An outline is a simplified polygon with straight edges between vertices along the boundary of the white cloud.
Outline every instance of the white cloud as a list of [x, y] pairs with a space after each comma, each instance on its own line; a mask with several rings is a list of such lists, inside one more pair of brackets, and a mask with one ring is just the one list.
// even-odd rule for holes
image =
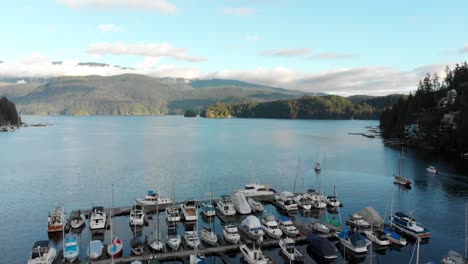
[[[213, 78], [236, 79], [256, 83], [291, 89], [302, 90], [308, 92], [325, 92], [333, 94], [346, 95], [358, 94], [381, 95], [392, 93], [407, 93], [416, 89], [418, 81], [428, 72], [437, 72], [442, 79], [445, 66], [455, 64], [452, 62], [428, 65], [405, 71], [383, 66], [371, 66], [365, 67], [336, 69], [328, 71], [314, 72], [303, 72], [285, 67], [263, 68], [265, 67], [241, 70], [224, 69], [212, 72], [203, 71], [196, 67], [180, 67], [171, 65], [159, 64], [152, 57], [143, 59], [142, 68], [124, 68], [113, 66], [94, 67], [86, 65], [77, 66], [78, 60], [65, 60], [60, 64], [54, 64], [40, 56], [29, 56], [27, 59], [16, 61], [6, 61], [0, 65], [0, 78], [18, 78], [39, 77], [44, 78], [71, 75], [81, 76], [86, 75], [98, 75], [107, 76], [127, 73], [142, 74], [154, 77], [178, 77], [190, 79], [198, 78], [202, 79]], [[42, 59], [32, 61], [30, 57]]]
[[258, 34], [251, 34], [253, 35], [248, 35], [244, 38], [248, 41], [258, 41], [262, 40], [262, 37]]
[[149, 11], [158, 11], [166, 13], [177, 13], [177, 7], [173, 4], [166, 0], [57, 0], [57, 2], [67, 6], [74, 9], [102, 10], [115, 9], [133, 9]]
[[25, 84], [28, 82], [25, 80], [19, 80], [15, 83], [18, 84]]
[[192, 62], [196, 62], [205, 61], [206, 59], [202, 57], [199, 57], [188, 54], [188, 50], [183, 48], [176, 48], [171, 45], [167, 43], [147, 43], [137, 44], [115, 43], [111, 43], [103, 42], [99, 43], [91, 44], [86, 50], [87, 53], [93, 55], [133, 55], [138, 56], [159, 58], [164, 57], [168, 57], [179, 60]]
[[463, 48], [459, 50], [459, 53], [468, 53], [468, 43], [466, 43]]
[[227, 15], [232, 15], [243, 16], [252, 15], [256, 13], [256, 10], [252, 8], [244, 7], [227, 7], [221, 9], [221, 12]]
[[311, 51], [310, 49], [306, 48], [290, 48], [288, 49], [283, 49], [267, 50], [260, 52], [261, 55], [266, 56], [289, 57], [292, 56], [301, 56], [309, 54]]
[[123, 30], [118, 26], [114, 24], [100, 24], [96, 27], [102, 32], [119, 32]]
[[357, 56], [356, 54], [344, 53], [326, 52], [322, 52], [324, 53], [318, 53], [310, 56], [309, 59], [315, 60], [313, 59], [326, 60], [339, 60], [356, 58]]

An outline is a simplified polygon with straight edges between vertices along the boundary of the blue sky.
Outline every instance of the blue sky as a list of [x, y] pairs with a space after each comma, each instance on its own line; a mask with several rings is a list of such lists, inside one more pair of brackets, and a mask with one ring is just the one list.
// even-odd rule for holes
[[[295, 89], [322, 91], [340, 94], [408, 92], [416, 86], [417, 82], [427, 71], [441, 73], [444, 66], [468, 59], [468, 1], [426, 1], [422, 2], [406, 1], [355, 1], [217, 0], [151, 0], [45, 0], [41, 1], [11, 1], [2, 3], [0, 30], [3, 34], [0, 57], [0, 77], [45, 77], [94, 74], [111, 75], [126, 72], [119, 68], [97, 69], [93, 67], [75, 67], [77, 62], [98, 62], [135, 68], [133, 72], [158, 77], [166, 76], [190, 78], [232, 78]], [[65, 61], [61, 66], [49, 67], [51, 61]]]

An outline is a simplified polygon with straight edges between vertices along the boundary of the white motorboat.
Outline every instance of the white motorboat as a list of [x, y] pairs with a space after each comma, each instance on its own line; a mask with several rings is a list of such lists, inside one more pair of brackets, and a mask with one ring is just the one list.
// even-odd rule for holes
[[203, 256], [199, 254], [190, 254], [189, 259], [189, 264], [206, 264], [206, 262], [204, 260], [204, 256]]
[[325, 201], [326, 200], [324, 196], [314, 189], [310, 189], [303, 195], [306, 197], [307, 197], [312, 200], [312, 205], [314, 208], [321, 209], [326, 208], [327, 205]]
[[65, 244], [64, 257], [66, 261], [71, 263], [75, 261], [78, 258], [79, 252], [78, 237], [75, 235], [70, 235], [65, 238]]
[[231, 216], [236, 214], [236, 211], [233, 204], [228, 195], [222, 195], [220, 200], [217, 201], [217, 209], [225, 216]]
[[276, 191], [268, 187], [267, 185], [261, 184], [259, 182], [255, 182], [255, 183], [248, 184], [244, 186], [244, 188], [237, 190], [242, 193], [243, 193], [245, 197], [260, 196], [270, 196], [275, 195]]
[[451, 250], [450, 249], [446, 257], [443, 258], [441, 262], [443, 264], [464, 264], [468, 263], [468, 258], [467, 258], [463, 256], [459, 253], [455, 251]]
[[78, 211], [76, 211], [72, 212], [70, 219], [70, 224], [71, 228], [75, 229], [79, 229], [84, 226], [86, 218], [84, 214], [83, 215], [79, 209]]
[[310, 210], [312, 207], [312, 202], [313, 202], [311, 198], [310, 197], [299, 194], [294, 199], [295, 202], [297, 203], [298, 207], [304, 210]]
[[28, 260], [28, 264], [51, 264], [55, 261], [57, 254], [56, 249], [51, 246], [49, 241], [45, 240], [41, 241], [38, 241], [33, 245], [31, 253]]
[[282, 252], [290, 261], [291, 262], [302, 262], [304, 261], [304, 257], [295, 247], [295, 243], [293, 239], [286, 237], [288, 238], [280, 239], [279, 244], [280, 247]]
[[401, 212], [398, 212], [394, 214], [396, 215], [390, 217], [390, 219], [392, 226], [396, 228], [403, 233], [412, 237], [416, 239], [419, 238], [423, 239], [425, 238], [429, 238], [430, 234], [429, 230], [423, 227], [417, 225], [416, 221], [413, 217], [408, 216]]
[[106, 225], [106, 217], [107, 217], [104, 211], [103, 207], [93, 207], [92, 210], [90, 218], [90, 229], [93, 230], [105, 229]]
[[228, 224], [224, 226], [223, 231], [224, 239], [230, 243], [235, 244], [237, 244], [238, 243], [240, 239], [240, 235], [239, 235], [237, 226], [234, 224]]
[[284, 216], [280, 216], [278, 219], [278, 225], [280, 229], [285, 235], [293, 237], [297, 236], [299, 234], [299, 230], [295, 227], [292, 221], [288, 217]]
[[295, 201], [294, 200], [294, 196], [292, 192], [281, 192], [280, 195], [275, 196], [275, 200], [277, 205], [282, 209], [288, 211], [294, 211], [298, 209], [298, 207]]
[[146, 206], [165, 205], [173, 203], [173, 202], [170, 198], [166, 198], [160, 197], [158, 192], [156, 190], [152, 189], [150, 190], [148, 190], [147, 193], [144, 198], [140, 198], [136, 199], [136, 201], [139, 205]]
[[336, 196], [327, 196], [325, 201], [328, 206], [333, 207], [338, 207], [340, 206], [340, 202]]
[[102, 251], [104, 246], [102, 242], [99, 240], [92, 240], [91, 242], [90, 240], [89, 247], [87, 253], [89, 259], [91, 260], [95, 260], [101, 257], [102, 255]]
[[164, 244], [161, 240], [157, 239], [154, 240], [149, 243], [150, 248], [154, 251], [157, 252], [158, 252], [163, 250], [164, 248]]
[[199, 233], [195, 230], [196, 231], [186, 231], [184, 237], [185, 240], [188, 247], [194, 249], [192, 248], [196, 248], [199, 246], [200, 242], [198, 234]]
[[256, 249], [254, 244], [253, 242], [253, 247], [251, 248], [245, 244], [240, 245], [240, 250], [246, 262], [250, 264], [266, 264], [268, 263], [268, 259], [264, 256], [260, 249]]
[[191, 200], [187, 200], [180, 206], [182, 214], [186, 222], [187, 221], [196, 221], [198, 218], [198, 214], [195, 201]]
[[371, 242], [365, 239], [363, 236], [356, 232], [351, 232], [348, 230], [344, 230], [335, 234], [336, 236], [339, 240], [342, 245], [353, 252], [358, 254], [367, 253], [368, 249], [367, 250], [367, 246], [371, 244]]
[[181, 241], [181, 237], [177, 232], [177, 230], [175, 226], [170, 228], [169, 227], [166, 242], [166, 243], [171, 249], [176, 250], [180, 247]]
[[361, 229], [369, 229], [371, 226], [368, 222], [364, 220], [364, 218], [360, 215], [356, 213], [352, 215], [351, 214], [349, 221], [348, 219], [348, 224], [352, 227], [358, 228]]
[[211, 217], [216, 216], [216, 211], [212, 201], [212, 192], [208, 193], [206, 193], [205, 196], [209, 196], [210, 197], [209, 200], [206, 200], [201, 203], [200, 206], [202, 213], [207, 217]]
[[274, 216], [272, 215], [265, 215], [263, 219], [262, 220], [262, 228], [267, 235], [275, 239], [279, 239], [282, 235], [283, 234], [281, 230], [279, 228]]
[[401, 235], [394, 230], [393, 228], [389, 227], [385, 227], [384, 230], [389, 241], [394, 244], [401, 246], [405, 246], [407, 243], [406, 238]]
[[310, 223], [309, 226], [312, 230], [316, 231], [317, 233], [326, 234], [330, 233], [330, 228], [323, 224], [319, 222], [313, 222], [315, 223]]
[[171, 223], [178, 222], [180, 221], [180, 216], [179, 207], [172, 205], [174, 206], [169, 206], [165, 209], [166, 213], [167, 221]]
[[51, 212], [49, 216], [48, 217], [48, 232], [62, 232], [64, 228], [67, 223], [65, 212], [64, 208], [61, 206], [56, 206]]
[[264, 231], [262, 230], [262, 226], [259, 219], [255, 216], [251, 215], [247, 217], [241, 222], [241, 226], [242, 230], [244, 230], [247, 235], [253, 239], [258, 239], [262, 240], [263, 239]]
[[427, 171], [432, 174], [438, 174], [438, 170], [433, 166], [428, 166], [430, 167], [426, 168]]
[[250, 214], [252, 210], [243, 193], [239, 192], [234, 192], [231, 197], [235, 209], [238, 213], [243, 214]]
[[368, 230], [364, 231], [364, 233], [367, 239], [375, 243], [380, 246], [386, 246], [390, 245], [390, 242], [388, 238], [386, 233], [383, 231], [378, 229], [376, 230]]
[[144, 212], [141, 206], [139, 205], [134, 205], [132, 209], [129, 216], [130, 224], [132, 226], [140, 226], [144, 224], [144, 220], [145, 216]]
[[131, 240], [130, 245], [132, 254], [138, 256], [142, 255], [144, 251], [145, 246], [143, 242], [137, 237], [135, 237]]
[[202, 241], [212, 246], [216, 246], [218, 240], [217, 235], [213, 232], [211, 228], [209, 228], [203, 227], [202, 231], [201, 232], [201, 237]]
[[254, 198], [252, 197], [248, 197], [250, 198], [247, 198], [248, 203], [251, 208], [252, 212], [262, 212], [264, 209], [264, 207], [262, 203], [258, 201]]
[[320, 172], [321, 170], [321, 168], [320, 163], [316, 163], [315, 167], [314, 168], [314, 169], [316, 172]]

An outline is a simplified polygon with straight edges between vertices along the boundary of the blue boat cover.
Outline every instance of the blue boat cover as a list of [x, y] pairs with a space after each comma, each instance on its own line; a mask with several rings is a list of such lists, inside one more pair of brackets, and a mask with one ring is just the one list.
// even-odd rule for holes
[[148, 197], [149, 196], [157, 195], [157, 192], [154, 190], [148, 190], [147, 193]]
[[290, 218], [289, 218], [285, 216], [280, 216], [279, 219], [280, 220], [284, 222], [289, 221], [291, 221]]
[[331, 242], [327, 239], [323, 237], [313, 234], [309, 234], [307, 238], [310, 245], [316, 253], [323, 257], [327, 257], [331, 256], [336, 255], [336, 251], [335, 248]]

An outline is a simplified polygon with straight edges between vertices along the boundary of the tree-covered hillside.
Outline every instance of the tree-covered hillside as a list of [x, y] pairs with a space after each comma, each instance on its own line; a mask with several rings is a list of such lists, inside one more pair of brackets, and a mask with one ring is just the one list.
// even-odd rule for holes
[[0, 100], [0, 126], [7, 125], [13, 125], [18, 126], [20, 123], [20, 119], [19, 117], [14, 103], [10, 102], [6, 97], [1, 97]]

